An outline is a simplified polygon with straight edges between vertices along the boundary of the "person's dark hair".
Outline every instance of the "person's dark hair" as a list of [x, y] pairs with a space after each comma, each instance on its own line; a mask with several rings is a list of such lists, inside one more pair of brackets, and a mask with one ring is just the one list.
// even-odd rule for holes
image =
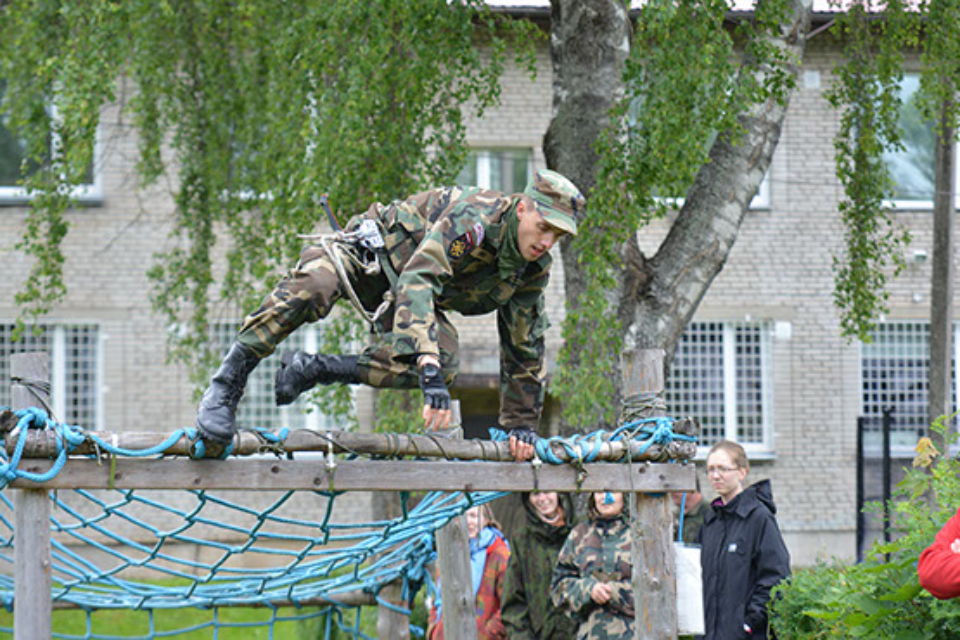
[[749, 463], [745, 451], [741, 445], [735, 442], [727, 440], [722, 440], [714, 445], [710, 450], [708, 457], [717, 451], [721, 450], [727, 453], [733, 462], [740, 468], [749, 471]]

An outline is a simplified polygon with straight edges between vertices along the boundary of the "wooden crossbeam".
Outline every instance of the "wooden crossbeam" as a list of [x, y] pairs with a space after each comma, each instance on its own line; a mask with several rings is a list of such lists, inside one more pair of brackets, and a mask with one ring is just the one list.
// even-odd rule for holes
[[[692, 464], [672, 463], [597, 463], [583, 465], [581, 472], [569, 465], [542, 465], [538, 469], [530, 463], [502, 462], [465, 462], [438, 460], [337, 460], [333, 468], [328, 467], [326, 458], [318, 456], [313, 459], [254, 458], [218, 460], [192, 460], [179, 458], [98, 460], [70, 458], [59, 474], [41, 485], [20, 478], [10, 484], [15, 488], [71, 489], [197, 489], [384, 491], [552, 491], [565, 492], [586, 491], [613, 491], [651, 493], [694, 490], [695, 472]], [[42, 475], [52, 467], [53, 460], [22, 460], [19, 469]]]

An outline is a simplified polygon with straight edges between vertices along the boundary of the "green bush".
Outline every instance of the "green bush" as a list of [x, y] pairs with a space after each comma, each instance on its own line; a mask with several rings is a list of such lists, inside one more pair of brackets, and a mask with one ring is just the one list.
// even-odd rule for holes
[[[960, 506], [960, 462], [940, 453], [926, 437], [918, 445], [913, 467], [899, 485], [889, 506], [895, 541], [888, 544], [878, 542], [872, 546], [864, 562], [852, 565], [837, 562], [821, 564], [811, 569], [800, 570], [777, 588], [770, 609], [771, 623], [780, 639], [837, 637], [911, 639], [960, 638], [960, 601], [938, 601], [920, 587], [916, 567], [921, 552], [931, 544], [937, 532]], [[933, 427], [951, 445], [958, 438], [945, 427], [946, 418], [940, 418]]]

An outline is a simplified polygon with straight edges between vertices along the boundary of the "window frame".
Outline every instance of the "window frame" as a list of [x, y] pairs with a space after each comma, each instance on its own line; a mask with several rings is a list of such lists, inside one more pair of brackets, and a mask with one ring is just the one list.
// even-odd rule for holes
[[[696, 325], [705, 324], [720, 325], [722, 363], [721, 368], [723, 378], [722, 382], [723, 432], [721, 438], [739, 442], [752, 459], [770, 458], [774, 451], [774, 428], [775, 416], [774, 393], [774, 355], [773, 320], [712, 318], [692, 321], [684, 333]], [[761, 437], [759, 441], [744, 442], [739, 439], [740, 419], [738, 404], [738, 388], [737, 331], [738, 327], [755, 327], [759, 341], [760, 421]], [[714, 442], [708, 444], [700, 442], [697, 450], [696, 459], [705, 459]], [[678, 361], [674, 359], [672, 377]], [[667, 390], [671, 384], [667, 379]], [[674, 412], [668, 405], [668, 411]], [[696, 420], [700, 416], [692, 415]]]
[[[929, 397], [929, 388], [925, 388], [922, 405], [924, 414], [919, 418], [919, 423], [910, 423], [891, 430], [891, 456], [898, 458], [912, 458], [915, 454], [916, 440], [905, 436], [910, 430], [926, 432], [928, 427], [926, 414]], [[930, 354], [929, 343], [930, 321], [923, 319], [906, 318], [888, 319], [882, 318], [876, 326], [916, 325], [925, 329], [925, 361], [920, 368], [924, 373], [922, 380], [926, 385], [930, 382], [928, 374]], [[960, 322], [955, 321], [952, 328], [953, 350], [953, 361], [951, 366], [953, 378], [953, 410], [957, 411], [960, 406], [960, 349]], [[883, 413], [875, 411], [869, 411], [865, 396], [869, 390], [865, 388], [864, 363], [865, 350], [872, 346], [860, 341], [858, 345], [859, 350], [858, 354], [859, 362], [858, 370], [860, 397], [859, 417], [878, 418]], [[865, 450], [882, 456], [882, 446], [865, 441]], [[904, 350], [903, 343], [890, 343], [886, 348]], [[897, 420], [898, 415], [895, 411], [893, 420]], [[953, 449], [959, 449], [960, 444]]]
[[[934, 207], [934, 200], [903, 200], [894, 198], [883, 201], [883, 206], [900, 211], [932, 211]], [[960, 211], [960, 146], [956, 146], [954, 154], [955, 178], [955, 207]], [[910, 78], [917, 78], [919, 82], [920, 71], [908, 71], [904, 73], [903, 80]], [[891, 162], [884, 157], [884, 161], [889, 170]], [[903, 82], [901, 82], [901, 92], [903, 88]], [[893, 173], [891, 170], [891, 178], [893, 178]]]
[[[53, 414], [52, 418], [58, 421], [70, 423], [66, 418], [68, 413], [69, 363], [67, 352], [67, 331], [72, 328], [83, 328], [96, 331], [96, 335], [92, 342], [94, 346], [93, 370], [96, 377], [92, 394], [94, 424], [78, 424], [87, 431], [105, 431], [104, 398], [105, 383], [104, 374], [104, 347], [105, 335], [101, 323], [97, 321], [71, 319], [58, 321], [50, 320], [38, 323], [48, 334], [47, 341], [49, 348], [50, 408]], [[15, 324], [14, 320], [0, 318], [0, 326], [12, 328]], [[10, 353], [21, 353], [26, 351], [18, 349], [10, 349]], [[6, 342], [5, 346], [9, 348], [17, 343]], [[8, 332], [4, 331], [2, 335], [7, 336]]]
[[[460, 186], [474, 186], [484, 189], [494, 189], [490, 179], [493, 174], [493, 159], [499, 155], [510, 153], [521, 152], [527, 155], [526, 170], [526, 182], [521, 185], [515, 185], [515, 189], [501, 190], [505, 193], [518, 193], [523, 191], [535, 173], [535, 151], [532, 147], [520, 145], [516, 146], [494, 145], [487, 146], [483, 145], [471, 145], [468, 151], [467, 163], [471, 157], [476, 157], [477, 163], [475, 184], [469, 185], [464, 184]], [[457, 176], [457, 182], [460, 182], [459, 177], [467, 167], [466, 162]]]
[[[95, 135], [93, 155], [91, 171], [92, 175], [92, 182], [71, 186], [69, 196], [79, 204], [92, 205], [101, 204], [103, 200], [102, 177], [101, 161], [103, 156], [102, 123], [98, 123]], [[0, 184], [0, 206], [20, 206], [31, 203], [35, 196], [26, 187]], [[59, 144], [59, 137], [56, 131], [50, 131], [52, 153], [55, 154]], [[51, 118], [55, 121], [59, 118], [58, 110], [55, 105], [51, 107]]]

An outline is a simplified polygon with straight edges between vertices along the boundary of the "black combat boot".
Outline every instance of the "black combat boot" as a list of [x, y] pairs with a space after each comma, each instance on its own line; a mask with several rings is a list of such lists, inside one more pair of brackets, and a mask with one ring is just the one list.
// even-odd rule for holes
[[230, 443], [236, 431], [236, 408], [244, 392], [248, 376], [261, 360], [249, 348], [239, 342], [235, 342], [225, 357], [219, 369], [212, 378], [210, 385], [204, 394], [198, 409], [196, 423], [204, 439], [224, 444]]
[[330, 384], [334, 383], [355, 384], [361, 383], [357, 371], [358, 356], [310, 354], [301, 351], [295, 352], [287, 351], [282, 354], [281, 366], [276, 375], [275, 393], [277, 405], [289, 405], [303, 392], [312, 388], [318, 384]]

